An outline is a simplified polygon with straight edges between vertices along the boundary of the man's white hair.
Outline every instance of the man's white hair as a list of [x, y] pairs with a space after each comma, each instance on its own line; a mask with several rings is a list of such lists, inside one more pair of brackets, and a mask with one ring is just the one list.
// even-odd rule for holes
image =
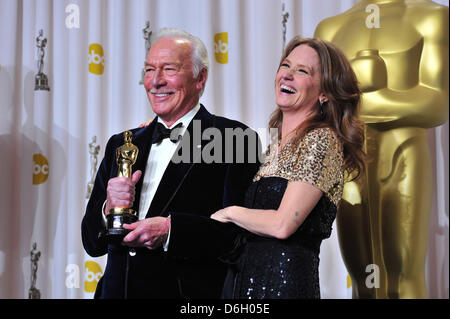
[[192, 49], [192, 53], [193, 73], [195, 79], [201, 70], [205, 68], [208, 73], [209, 67], [209, 60], [207, 50], [203, 42], [197, 37], [183, 30], [174, 28], [161, 28], [157, 33], [154, 42], [162, 38], [172, 37], [185, 39], [191, 43]]

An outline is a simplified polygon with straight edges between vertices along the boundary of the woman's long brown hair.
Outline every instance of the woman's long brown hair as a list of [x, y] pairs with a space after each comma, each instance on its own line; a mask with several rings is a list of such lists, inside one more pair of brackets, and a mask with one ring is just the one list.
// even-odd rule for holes
[[[299, 140], [313, 129], [327, 127], [333, 129], [339, 138], [343, 146], [344, 158], [344, 168], [353, 181], [365, 171], [366, 156], [364, 149], [364, 124], [359, 117], [360, 98], [361, 94], [356, 76], [347, 59], [340, 49], [328, 42], [317, 38], [303, 38], [296, 36], [289, 42], [284, 51], [280, 61], [279, 68], [283, 62], [296, 47], [303, 44], [312, 48], [317, 52], [320, 62], [321, 91], [327, 96], [328, 100], [321, 107], [318, 101], [312, 113], [296, 130], [295, 139]], [[268, 127], [281, 129], [283, 114], [279, 108], [272, 114]]]

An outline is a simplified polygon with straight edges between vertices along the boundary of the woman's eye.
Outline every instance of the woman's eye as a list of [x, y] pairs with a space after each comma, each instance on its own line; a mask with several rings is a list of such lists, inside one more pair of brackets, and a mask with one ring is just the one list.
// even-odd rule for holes
[[309, 74], [308, 73], [305, 69], [299, 69], [298, 71], [305, 74]]

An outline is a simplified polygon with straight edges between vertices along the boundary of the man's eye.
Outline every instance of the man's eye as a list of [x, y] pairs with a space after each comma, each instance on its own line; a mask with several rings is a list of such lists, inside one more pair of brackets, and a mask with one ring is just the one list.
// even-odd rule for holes
[[145, 72], [147, 73], [152, 72], [155, 70], [152, 68], [146, 68]]
[[166, 73], [170, 73], [169, 74], [177, 72], [176, 71], [176, 69], [171, 67], [168, 67], [164, 69]]

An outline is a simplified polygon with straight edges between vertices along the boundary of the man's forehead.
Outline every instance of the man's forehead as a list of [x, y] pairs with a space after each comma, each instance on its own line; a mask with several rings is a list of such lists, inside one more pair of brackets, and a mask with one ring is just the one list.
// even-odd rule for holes
[[181, 62], [190, 56], [192, 50], [189, 41], [179, 38], [162, 38], [155, 42], [150, 49], [146, 60], [173, 60], [172, 62]]

